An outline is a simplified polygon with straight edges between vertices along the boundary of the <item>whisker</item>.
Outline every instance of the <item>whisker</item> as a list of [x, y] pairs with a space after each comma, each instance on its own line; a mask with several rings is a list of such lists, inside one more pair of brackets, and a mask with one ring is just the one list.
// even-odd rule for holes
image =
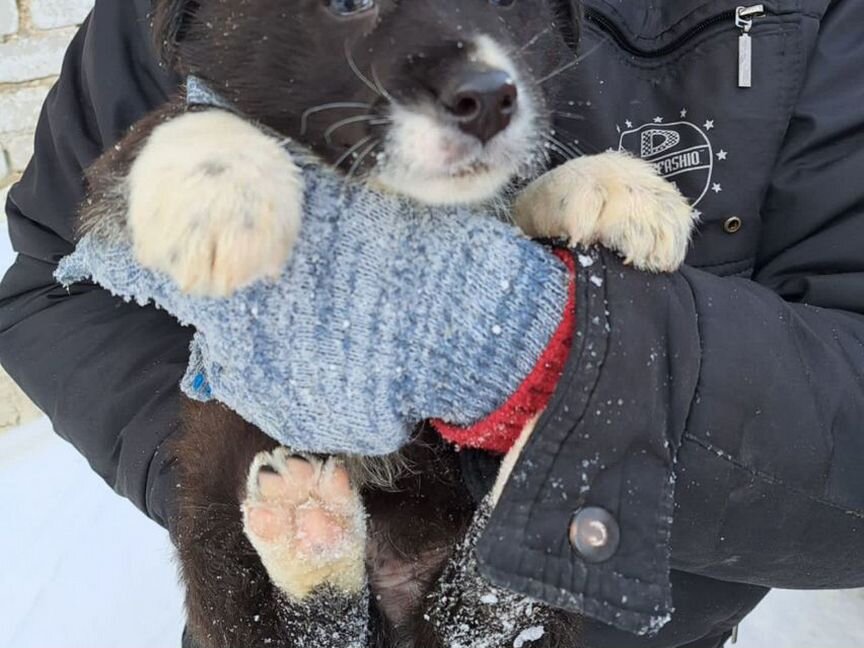
[[579, 156], [572, 151], [571, 151], [556, 140], [547, 139], [545, 148], [550, 151], [556, 153], [566, 161]]
[[596, 147], [592, 147], [581, 142], [577, 144], [576, 142], [572, 142], [568, 144], [568, 146], [578, 152], [579, 156], [585, 156], [594, 154], [598, 154], [600, 151]]
[[549, 150], [544, 146], [539, 147], [539, 154], [542, 159], [542, 167], [547, 168], [551, 165], [552, 159]]
[[565, 150], [563, 150], [559, 147], [551, 143], [547, 143], [547, 150], [552, 153], [556, 154], [566, 162], [574, 158], [569, 153]]
[[579, 63], [579, 59], [577, 58], [558, 68], [552, 72], [537, 81], [537, 85], [541, 85], [566, 71], [575, 66]]
[[566, 144], [550, 134], [545, 134], [544, 138], [547, 142], [555, 147], [560, 151], [562, 151], [568, 154], [568, 159], [579, 157], [579, 155], [577, 151], [571, 148]]
[[510, 188], [504, 190], [497, 196], [489, 201], [489, 206], [494, 215], [501, 221], [512, 225], [516, 225], [515, 217], [512, 212], [512, 206], [516, 193]]
[[586, 52], [582, 54], [577, 58], [577, 62], [580, 63], [582, 62], [590, 56], [597, 52], [602, 46], [606, 44], [606, 41], [599, 41], [596, 45]]
[[305, 134], [308, 124], [308, 119], [311, 115], [322, 111], [336, 109], [359, 108], [369, 109], [370, 105], [365, 103], [348, 101], [346, 102], [333, 102], [314, 106], [304, 111], [301, 117], [301, 134]]
[[350, 168], [345, 180], [346, 183], [351, 181], [355, 172], [359, 167], [363, 160], [381, 143], [380, 139], [376, 139], [366, 148], [360, 153]]
[[391, 120], [372, 114], [365, 114], [363, 115], [350, 117], [339, 121], [333, 124], [325, 130], [323, 136], [328, 145], [331, 144], [330, 137], [335, 131], [344, 126], [361, 122], [368, 122], [372, 125], [383, 125], [391, 122]]
[[536, 83], [537, 85], [541, 85], [582, 62], [589, 56], [596, 52], [601, 46], [605, 44], [605, 41], [601, 41], [587, 52], [584, 54], [579, 56], [558, 68], [540, 79]]
[[374, 63], [370, 67], [373, 79], [375, 84], [378, 89], [380, 94], [391, 103], [395, 105], [396, 101], [395, 98], [386, 90], [379, 78]]
[[377, 95], [382, 95], [371, 81], [360, 71], [353, 58], [348, 41], [346, 40], [344, 44], [344, 49], [346, 60], [350, 68], [360, 81], [362, 82]]
[[369, 141], [374, 138], [373, 134], [363, 138], [357, 142], [351, 147], [341, 156], [337, 160], [334, 164], [334, 168], [340, 167], [345, 160], [358, 149], [366, 145]]
[[569, 143], [565, 142], [556, 136], [556, 132], [555, 130], [545, 133], [545, 137], [549, 140], [562, 147], [566, 149], [572, 149]]
[[524, 51], [531, 47], [544, 35], [550, 31], [551, 27], [547, 27], [540, 31], [521, 47], [520, 46], [519, 51]]
[[583, 114], [568, 112], [553, 110], [552, 112], [556, 115], [562, 118], [567, 119], [571, 119], [580, 121], [584, 121], [586, 118]]

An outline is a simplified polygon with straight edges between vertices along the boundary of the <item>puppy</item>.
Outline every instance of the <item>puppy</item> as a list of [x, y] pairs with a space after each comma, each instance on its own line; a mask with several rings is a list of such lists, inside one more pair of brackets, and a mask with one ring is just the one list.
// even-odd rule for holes
[[[363, 181], [427, 204], [478, 203], [510, 215], [529, 235], [565, 237], [573, 244], [600, 243], [619, 251], [633, 265], [651, 271], [673, 270], [682, 262], [693, 223], [692, 213], [676, 190], [644, 164], [619, 152], [573, 159], [541, 176], [553, 163], [549, 153], [569, 150], [552, 132], [552, 116], [568, 70], [578, 62], [579, 6], [568, 0], [154, 0], [154, 31], [165, 59], [179, 74], [198, 76], [249, 120], [219, 109], [187, 111], [183, 96], [143, 120], [88, 172], [90, 194], [82, 214], [82, 229], [102, 237], [130, 236], [140, 263], [169, 274], [189, 293], [219, 296], [282, 271], [300, 226], [301, 176], [271, 132], [300, 141], [352, 181]], [[190, 631], [199, 648], [262, 646], [334, 648], [348, 646], [417, 647], [475, 646], [576, 646], [576, 619], [500, 591], [494, 595], [507, 609], [481, 610], [471, 591], [479, 587], [470, 549], [489, 507], [475, 513], [452, 450], [424, 429], [400, 459], [380, 462], [292, 454], [219, 405], [188, 403], [183, 430], [171, 444], [179, 479], [177, 515], [170, 531], [180, 556]], [[543, 622], [541, 634], [519, 625], [529, 611]], [[512, 190], [539, 176], [513, 199]]]

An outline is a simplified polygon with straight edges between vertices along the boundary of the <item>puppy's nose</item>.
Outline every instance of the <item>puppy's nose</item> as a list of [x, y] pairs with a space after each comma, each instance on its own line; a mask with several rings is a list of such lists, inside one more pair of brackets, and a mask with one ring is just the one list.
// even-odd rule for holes
[[442, 90], [438, 99], [455, 120], [460, 130], [479, 139], [484, 144], [507, 127], [516, 111], [518, 92], [512, 77], [502, 70], [487, 69], [468, 69], [456, 74]]

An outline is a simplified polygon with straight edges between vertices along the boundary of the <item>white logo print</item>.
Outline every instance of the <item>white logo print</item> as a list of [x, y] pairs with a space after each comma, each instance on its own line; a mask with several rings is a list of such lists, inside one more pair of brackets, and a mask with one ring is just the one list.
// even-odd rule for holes
[[[708, 132], [715, 127], [714, 120], [707, 120], [701, 126], [686, 120], [665, 123], [663, 117], [657, 116], [651, 121], [635, 127], [631, 120], [625, 121], [626, 130], [618, 129], [620, 136], [618, 150], [627, 150], [653, 165], [662, 176], [675, 182], [684, 194], [689, 195], [694, 209], [710, 190], [717, 194], [722, 191], [721, 185], [713, 180], [715, 161], [725, 161], [728, 154], [722, 150], [715, 154]], [[681, 110], [681, 118], [687, 117], [687, 110]]]
[[675, 131], [655, 128], [651, 128], [642, 132], [641, 139], [641, 152], [640, 154], [643, 159], [648, 159], [678, 145], [680, 141], [680, 134]]

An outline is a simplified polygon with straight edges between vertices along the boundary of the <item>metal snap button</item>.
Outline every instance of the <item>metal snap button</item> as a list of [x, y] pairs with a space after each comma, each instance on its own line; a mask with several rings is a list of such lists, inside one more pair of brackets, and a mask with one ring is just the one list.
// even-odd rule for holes
[[586, 562], [595, 563], [606, 561], [614, 555], [620, 545], [620, 529], [618, 523], [610, 513], [601, 507], [586, 507], [575, 513], [570, 524], [569, 533], [569, 539], [572, 547]]
[[723, 226], [725, 231], [730, 234], [734, 234], [740, 230], [743, 224], [741, 217], [733, 216], [726, 219]]

